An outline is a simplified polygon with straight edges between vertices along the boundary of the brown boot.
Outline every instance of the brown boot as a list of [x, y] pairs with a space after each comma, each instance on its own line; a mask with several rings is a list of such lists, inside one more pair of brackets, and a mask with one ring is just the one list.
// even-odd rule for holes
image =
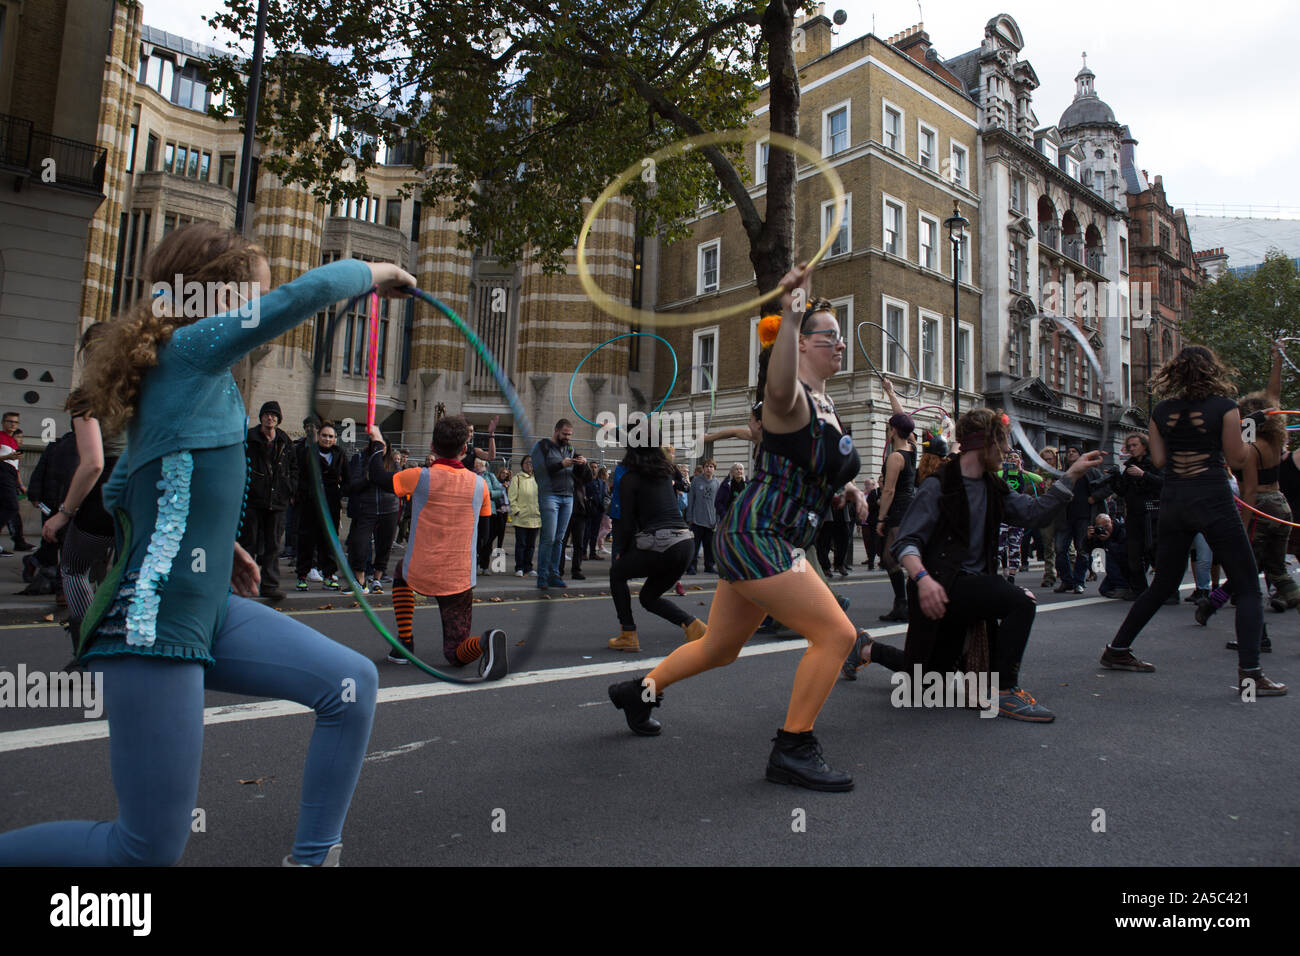
[[623, 630], [618, 637], [608, 640], [608, 647], [613, 650], [633, 652], [639, 652], [640, 648], [636, 630]]
[[1253, 693], [1254, 697], [1273, 696], [1284, 696], [1287, 692], [1286, 685], [1275, 682], [1263, 675], [1261, 667], [1251, 670], [1245, 670], [1238, 668], [1238, 693], [1244, 696], [1248, 689], [1247, 680], [1253, 681]]
[[689, 623], [682, 626], [688, 642], [699, 640], [705, 636], [707, 629], [706, 624], [698, 619], [694, 619]]

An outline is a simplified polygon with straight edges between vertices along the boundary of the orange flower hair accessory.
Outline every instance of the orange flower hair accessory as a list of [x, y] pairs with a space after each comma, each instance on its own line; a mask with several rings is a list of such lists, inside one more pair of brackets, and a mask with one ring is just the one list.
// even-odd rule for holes
[[771, 347], [778, 335], [783, 317], [777, 313], [762, 318], [758, 326], [758, 339], [763, 348]]

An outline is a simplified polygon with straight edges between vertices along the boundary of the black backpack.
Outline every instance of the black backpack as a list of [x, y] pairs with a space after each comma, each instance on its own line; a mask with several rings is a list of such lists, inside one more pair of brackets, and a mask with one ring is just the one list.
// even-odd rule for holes
[[79, 454], [74, 430], [68, 431], [44, 450], [28, 482], [28, 500], [34, 503], [43, 503], [55, 511], [64, 501], [79, 463]]

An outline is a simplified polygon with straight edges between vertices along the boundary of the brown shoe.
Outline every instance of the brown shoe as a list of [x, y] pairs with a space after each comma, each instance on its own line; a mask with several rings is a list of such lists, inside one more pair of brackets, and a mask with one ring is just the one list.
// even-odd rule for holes
[[608, 640], [608, 649], [631, 652], [640, 652], [640, 647], [636, 630], [623, 630], [618, 637]]
[[687, 642], [697, 641], [705, 636], [707, 629], [706, 624], [698, 619], [694, 619], [689, 623], [683, 626]]
[[[1244, 698], [1249, 690], [1255, 697], [1272, 696], [1284, 696], [1287, 692], [1287, 686], [1273, 681], [1263, 675], [1261, 667], [1251, 670], [1245, 670], [1238, 668], [1238, 693]], [[1253, 683], [1248, 687], [1248, 681]]]

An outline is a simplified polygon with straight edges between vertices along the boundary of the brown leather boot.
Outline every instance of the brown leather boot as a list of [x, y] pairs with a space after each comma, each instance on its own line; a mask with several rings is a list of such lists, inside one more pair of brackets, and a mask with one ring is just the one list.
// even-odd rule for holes
[[608, 640], [608, 647], [613, 650], [633, 652], [639, 652], [640, 648], [636, 630], [623, 630], [618, 637]]
[[705, 636], [707, 629], [706, 624], [698, 619], [694, 619], [689, 623], [682, 626], [688, 642], [699, 640]]
[[1245, 670], [1238, 668], [1238, 691], [1240, 695], [1246, 695], [1248, 688], [1247, 681], [1253, 681], [1253, 693], [1254, 697], [1273, 696], [1284, 696], [1287, 692], [1287, 686], [1273, 681], [1263, 675], [1262, 668], [1256, 668], [1252, 670]]

